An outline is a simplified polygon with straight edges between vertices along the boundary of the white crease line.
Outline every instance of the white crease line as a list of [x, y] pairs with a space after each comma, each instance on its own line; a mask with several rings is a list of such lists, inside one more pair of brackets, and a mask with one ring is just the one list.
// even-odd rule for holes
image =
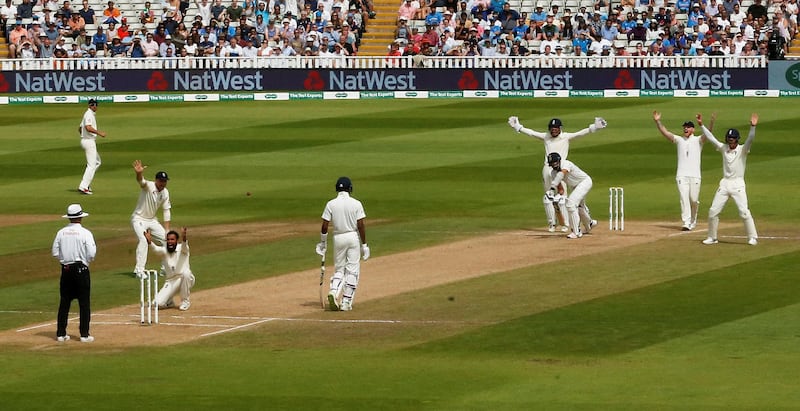
[[235, 327], [209, 333], [202, 334], [201, 337], [205, 337], [237, 330], [238, 329], [244, 328], [260, 324], [266, 322], [274, 320], [270, 318], [271, 319], [266, 319], [259, 321], [253, 322]]

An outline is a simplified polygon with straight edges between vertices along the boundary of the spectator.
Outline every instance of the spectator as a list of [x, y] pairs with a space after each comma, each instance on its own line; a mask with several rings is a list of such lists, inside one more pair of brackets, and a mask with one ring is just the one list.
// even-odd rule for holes
[[635, 25], [632, 29], [627, 32], [628, 41], [638, 40], [639, 41], [643, 41], [647, 40], [647, 30], [644, 26], [644, 22], [641, 20], [637, 20]]
[[555, 15], [552, 12], [547, 15], [545, 22], [542, 26], [542, 31], [545, 37], [551, 36], [556, 39], [560, 39], [560, 27], [556, 23]]
[[94, 15], [95, 17], [95, 11], [91, 7], [88, 0], [82, 0], [82, 8], [77, 12], [83, 19], [85, 24], [95, 24]]
[[146, 33], [145, 41], [141, 43], [141, 46], [145, 57], [149, 58], [158, 57], [159, 55], [159, 51], [160, 47], [159, 43], [154, 40], [154, 34], [150, 33]]
[[508, 57], [510, 53], [510, 51], [505, 41], [499, 41], [495, 49], [494, 55], [500, 57]]
[[120, 22], [121, 13], [120, 9], [116, 7], [113, 1], [109, 1], [107, 4], [108, 7], [103, 11], [103, 24], [115, 23], [115, 24]]
[[166, 34], [163, 42], [159, 46], [159, 55], [163, 57], [167, 56], [167, 50], [171, 50], [170, 55], [175, 57], [177, 54], [176, 46], [172, 43], [172, 37], [170, 34]]
[[763, 17], [767, 17], [768, 9], [762, 4], [762, 0], [754, 0], [754, 3], [749, 6], [747, 10], [747, 14], [751, 16], [752, 18], [757, 20]]
[[739, 0], [722, 0], [723, 1], [721, 3], [723, 7], [725, 11], [726, 10], [729, 15], [733, 15], [735, 7], [734, 6], [740, 4]]
[[398, 12], [398, 20], [404, 17], [408, 20], [415, 19], [419, 10], [419, 3], [412, 0], [405, 0], [400, 6]]
[[730, 22], [733, 27], [740, 27], [747, 18], [747, 13], [741, 9], [739, 3], [736, 3], [733, 8], [733, 12], [729, 14], [728, 18]]
[[425, 17], [425, 22], [426, 26], [430, 26], [439, 27], [443, 20], [443, 15], [437, 12], [435, 8], [431, 8], [429, 13]]
[[544, 54], [545, 49], [548, 48], [551, 52], [555, 50], [555, 47], [560, 44], [555, 38], [552, 33], [546, 33], [546, 39], [540, 43], [539, 53]]
[[130, 33], [130, 28], [127, 23], [127, 19], [126, 18], [122, 18], [122, 22], [119, 28], [117, 28], [115, 37], [120, 39], [124, 41], [126, 38], [130, 38], [132, 35], [131, 31]]
[[394, 32], [394, 36], [395, 40], [402, 39], [406, 41], [406, 45], [410, 41], [410, 37], [411, 33], [407, 25], [407, 18], [402, 15], [399, 19], [398, 24]]
[[600, 34], [601, 38], [612, 42], [616, 39], [619, 31], [615, 25], [614, 27], [612, 20], [608, 19], [605, 24], [601, 30]]
[[33, 8], [36, 3], [33, 3], [29, 0], [22, 0], [21, 4], [17, 5], [16, 10], [17, 8], [17, 18], [22, 19], [32, 19], [33, 15]]
[[506, 2], [502, 5], [502, 10], [499, 14], [499, 19], [501, 23], [503, 32], [508, 34], [513, 32], [516, 27], [518, 26], [518, 22], [520, 18], [519, 14], [516, 10], [512, 9], [510, 3]]
[[63, 17], [61, 18], [66, 17], [67, 19], [71, 18], [73, 12], [69, 1], [64, 1], [61, 7], [57, 10], [56, 15], [56, 16]]
[[239, 19], [244, 13], [244, 9], [239, 5], [237, 0], [232, 0], [230, 6], [226, 8], [227, 17], [233, 21], [238, 21]]
[[[54, 57], [54, 53], [56, 45], [45, 35], [41, 34], [36, 45], [38, 49], [38, 58], [50, 58]], [[76, 45], [78, 43], [72, 43]]]
[[181, 21], [175, 18], [178, 16], [177, 12], [170, 10], [164, 16], [162, 24], [159, 24], [159, 26], [163, 25], [165, 34], [173, 34], [176, 30]]
[[92, 43], [95, 47], [97, 49], [105, 51], [107, 50], [108, 37], [104, 31], [103, 26], [98, 26], [96, 32], [92, 37]]
[[7, 38], [9, 30], [7, 28], [10, 21], [14, 21], [16, 19], [17, 11], [17, 7], [14, 5], [12, 0], [5, 0], [5, 4], [0, 8], [0, 25], [3, 29], [3, 32]]
[[127, 56], [128, 52], [129, 44], [123, 44], [122, 40], [119, 37], [112, 40], [111, 45], [109, 48], [109, 53], [111, 57], [123, 57]]
[[209, 26], [213, 15], [212, 6], [207, 0], [200, 0], [200, 2], [193, 0], [197, 8], [197, 13], [201, 18], [202, 23], [203, 27]]

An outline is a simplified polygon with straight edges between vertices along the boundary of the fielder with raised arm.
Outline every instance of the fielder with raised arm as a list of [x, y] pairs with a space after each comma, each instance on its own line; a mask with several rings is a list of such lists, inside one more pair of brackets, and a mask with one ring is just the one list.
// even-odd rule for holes
[[[327, 202], [322, 215], [322, 220], [320, 240], [316, 247], [316, 253], [323, 256], [327, 249], [327, 236], [329, 228], [329, 223], [333, 222], [335, 272], [330, 281], [330, 290], [328, 295], [329, 309], [333, 311], [347, 311], [351, 310], [360, 275], [360, 257], [365, 261], [370, 257], [370, 250], [366, 242], [365, 225], [366, 216], [362, 203], [351, 196], [353, 187], [351, 181], [348, 177], [340, 177], [336, 183], [337, 197]], [[338, 300], [341, 293], [341, 306]]]
[[187, 229], [183, 227], [180, 234], [171, 230], [166, 235], [166, 244], [160, 246], [153, 243], [149, 232], [144, 233], [151, 250], [162, 258], [162, 264], [166, 277], [163, 287], [156, 293], [155, 302], [159, 307], [168, 308], [175, 306], [173, 297], [180, 294], [181, 302], [178, 310], [185, 311], [190, 308], [190, 291], [195, 283], [195, 277], [191, 270], [189, 261], [190, 253], [187, 234]]
[[[607, 122], [602, 117], [596, 117], [593, 123], [588, 127], [573, 133], [562, 131], [562, 123], [560, 119], [556, 118], [551, 119], [548, 125], [549, 133], [535, 131], [524, 127], [516, 116], [510, 116], [507, 123], [518, 133], [523, 133], [529, 136], [537, 138], [543, 141], [545, 146], [545, 155], [544, 164], [542, 170], [542, 179], [544, 190], [548, 191], [552, 184], [551, 166], [548, 163], [548, 153], [558, 153], [562, 160], [566, 160], [569, 153], [569, 147], [570, 141], [577, 138], [594, 132], [607, 126]], [[554, 201], [558, 204], [563, 216], [569, 213], [566, 205], [566, 201], [561, 197], [548, 198], [544, 195], [543, 202], [550, 232], [554, 232], [556, 225], [556, 218], [555, 214]], [[588, 210], [585, 211], [588, 216]]]
[[[136, 175], [136, 179], [141, 189], [136, 207], [131, 217], [131, 225], [138, 239], [138, 244], [136, 250], [136, 264], [133, 273], [140, 278], [144, 275], [145, 266], [147, 261], [148, 241], [144, 233], [149, 232], [152, 240], [164, 244], [166, 231], [170, 229], [171, 211], [171, 206], [169, 192], [166, 188], [169, 178], [166, 172], [160, 171], [155, 174], [155, 181], [149, 181], [143, 178], [143, 172], [146, 167], [138, 160], [134, 160], [133, 165]], [[162, 208], [164, 223], [163, 227], [158, 221], [156, 215], [158, 208]]]
[[719, 221], [719, 215], [729, 198], [733, 199], [737, 206], [739, 214], [743, 221], [748, 239], [748, 244], [756, 246], [758, 236], [753, 218], [748, 207], [748, 201], [745, 182], [744, 178], [747, 158], [754, 140], [756, 127], [758, 120], [758, 114], [752, 113], [750, 120], [750, 129], [748, 137], [743, 145], [739, 145], [740, 134], [737, 129], [728, 129], [725, 136], [726, 144], [717, 140], [710, 130], [703, 126], [702, 115], [697, 113], [697, 120], [706, 138], [718, 151], [722, 153], [723, 175], [713, 199], [709, 212], [709, 218], [708, 237], [701, 242], [707, 245], [718, 244], [717, 234]]
[[[551, 200], [557, 195], [559, 187], [563, 181], [566, 184], [570, 191], [566, 199], [566, 206], [570, 222], [571, 231], [566, 238], [575, 239], [582, 237], [583, 233], [589, 233], [596, 222], [589, 216], [585, 202], [585, 198], [593, 184], [591, 177], [576, 165], [568, 160], [563, 160], [557, 152], [552, 152], [547, 157], [547, 161], [550, 168], [551, 185], [545, 193], [545, 198]], [[581, 221], [584, 225], [585, 231], [581, 231], [580, 227]]]
[[[695, 127], [693, 122], [689, 121], [683, 122], [683, 132], [681, 136], [673, 134], [667, 130], [661, 122], [661, 113], [653, 110], [653, 118], [661, 134], [677, 147], [677, 162], [676, 181], [680, 199], [682, 226], [682, 231], [691, 231], [696, 227], [701, 181], [701, 158], [702, 146], [706, 139], [703, 135], [698, 136], [694, 135]], [[715, 114], [712, 114], [711, 128], [712, 130]]]

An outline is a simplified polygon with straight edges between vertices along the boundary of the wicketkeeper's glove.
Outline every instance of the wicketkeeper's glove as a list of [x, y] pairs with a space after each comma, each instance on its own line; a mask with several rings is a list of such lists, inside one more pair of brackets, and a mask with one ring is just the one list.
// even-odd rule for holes
[[517, 132], [519, 132], [522, 127], [523, 127], [516, 116], [512, 116], [508, 118], [508, 124]]
[[606, 127], [607, 126], [607, 122], [601, 117], [595, 117], [594, 125], [596, 129], [602, 129]]

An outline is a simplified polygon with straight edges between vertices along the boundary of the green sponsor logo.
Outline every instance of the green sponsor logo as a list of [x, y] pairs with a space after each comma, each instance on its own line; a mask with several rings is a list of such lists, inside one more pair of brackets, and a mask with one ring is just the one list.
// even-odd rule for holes
[[674, 97], [674, 90], [664, 90], [648, 89], [640, 90], [640, 97]]
[[21, 97], [9, 96], [9, 104], [38, 104], [43, 103], [43, 96], [25, 96]]
[[619, 91], [615, 92], [615, 95], [619, 97], [625, 97], [630, 96], [630, 93], [626, 91]]
[[742, 90], [710, 90], [710, 96], [715, 97], [739, 97], [744, 96], [744, 91]]
[[405, 92], [404, 96], [405, 95], [407, 97], [417, 97], [418, 95], [418, 93], [414, 92]]
[[68, 100], [68, 98], [64, 96], [56, 96], [55, 98], [54, 96], [54, 101], [59, 102], [64, 102]]
[[137, 101], [138, 99], [138, 97], [134, 95], [126, 95], [124, 98], [125, 101]]
[[337, 92], [339, 93], [335, 93], [334, 96], [336, 98], [347, 98], [348, 96], [348, 94], [343, 92]]
[[150, 95], [150, 102], [184, 102], [184, 96], [180, 95], [164, 94], [160, 95]]
[[388, 91], [361, 91], [360, 94], [360, 98], [365, 99], [389, 99], [394, 98], [394, 92]]
[[461, 91], [430, 91], [429, 94], [429, 98], [462, 98], [463, 96], [463, 92]]
[[604, 97], [604, 92], [600, 90], [570, 90], [569, 95], [571, 97], [590, 97], [595, 98], [599, 97], [600, 98]]
[[782, 97], [800, 97], [800, 90], [779, 90], [779, 96]]
[[95, 96], [87, 95], [85, 96], [79, 96], [79, 102], [88, 102], [88, 100], [93, 99], [100, 103], [107, 102], [113, 102], [114, 99], [112, 95], [99, 95]]
[[687, 90], [685, 94], [688, 96], [697, 96], [700, 94], [696, 91], [692, 90]]
[[475, 96], [480, 97], [487, 97], [488, 95], [489, 94], [485, 91], [477, 91], [479, 92], [475, 92]]
[[273, 100], [278, 98], [278, 95], [273, 93], [266, 93], [264, 96], [265, 99], [269, 100]]
[[800, 63], [796, 63], [788, 68], [785, 73], [785, 77], [788, 83], [795, 87], [800, 88]]
[[300, 100], [319, 99], [323, 99], [324, 97], [322, 92], [289, 92], [289, 100]]
[[195, 98], [197, 100], [207, 100], [208, 98], [208, 96], [206, 95], [196, 95]]
[[554, 91], [547, 91], [543, 94], [545, 94], [545, 96], [553, 97], [558, 96], [558, 92]]
[[[224, 94], [220, 94], [220, 101], [226, 101], [249, 100], [254, 100], [254, 93], [243, 93], [239, 94], [239, 93], [234, 94], [226, 93]], [[276, 98], [276, 95], [272, 98]]]
[[534, 97], [534, 92], [531, 90], [514, 90], [504, 91], [500, 90], [499, 93], [499, 97], [504, 98], [530, 98]]
[[768, 91], [766, 90], [757, 90], [753, 93], [757, 96], [766, 96], [768, 95]]

